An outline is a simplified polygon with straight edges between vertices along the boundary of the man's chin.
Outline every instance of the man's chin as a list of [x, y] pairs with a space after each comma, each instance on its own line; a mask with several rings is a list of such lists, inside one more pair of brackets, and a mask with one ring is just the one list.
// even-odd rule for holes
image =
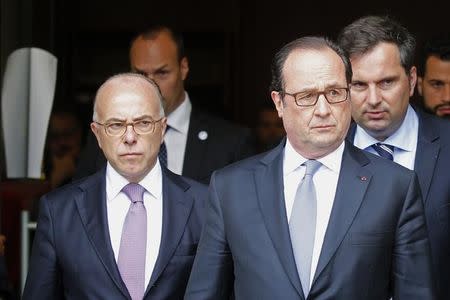
[[446, 114], [445, 114], [438, 116], [445, 119], [450, 120], [450, 113]]
[[389, 128], [390, 124], [388, 121], [384, 120], [371, 120], [364, 124], [366, 126], [360, 126], [362, 127], [368, 132], [378, 133], [382, 133], [386, 131]]
[[142, 170], [135, 168], [131, 168], [133, 169], [127, 168], [129, 169], [122, 169], [119, 173], [124, 177], [131, 182], [138, 182], [144, 177], [143, 174], [144, 173]]

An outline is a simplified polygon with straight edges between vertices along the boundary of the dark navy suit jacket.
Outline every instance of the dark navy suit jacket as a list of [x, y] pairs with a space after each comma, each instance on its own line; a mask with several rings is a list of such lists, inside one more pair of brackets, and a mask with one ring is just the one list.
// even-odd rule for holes
[[[356, 299], [373, 300], [388, 299], [433, 299], [433, 286], [429, 246], [419, 185], [415, 173], [399, 165], [358, 149], [349, 143], [346, 143], [334, 202], [317, 267], [308, 299], [330, 299], [341, 300]], [[216, 172], [212, 176], [205, 224], [186, 293], [185, 299], [227, 299], [233, 291], [236, 299], [304, 299], [292, 250], [284, 200], [283, 173], [283, 154], [284, 142], [272, 151], [237, 163]]]
[[[450, 208], [450, 122], [426, 113], [415, 107], [414, 107], [419, 119], [418, 141], [415, 160], [414, 169], [418, 177], [422, 193], [425, 210], [432, 255], [434, 278], [437, 282], [438, 294], [438, 299], [446, 300], [450, 299], [450, 248], [449, 244], [450, 236], [449, 228]], [[348, 138], [352, 143], [354, 138], [356, 127], [354, 123], [349, 132]]]
[[[249, 129], [239, 127], [229, 122], [200, 111], [193, 106], [190, 118], [190, 122], [187, 139], [182, 175], [204, 183], [208, 184], [213, 171], [254, 154], [255, 150], [254, 140]], [[86, 146], [81, 153], [74, 179], [78, 179], [92, 174], [105, 166], [106, 160], [102, 152], [99, 148], [96, 140], [93, 134], [89, 134], [87, 140]], [[203, 133], [207, 133], [206, 140], [198, 137]]]
[[[94, 175], [56, 190], [44, 196], [41, 201], [38, 225], [33, 246], [28, 276], [22, 299], [131, 299], [119, 272], [110, 241], [106, 207], [105, 169]], [[207, 194], [205, 186], [174, 174], [163, 168], [163, 218], [161, 243], [159, 253], [144, 299], [182, 299], [191, 269], [203, 222], [203, 212]]]

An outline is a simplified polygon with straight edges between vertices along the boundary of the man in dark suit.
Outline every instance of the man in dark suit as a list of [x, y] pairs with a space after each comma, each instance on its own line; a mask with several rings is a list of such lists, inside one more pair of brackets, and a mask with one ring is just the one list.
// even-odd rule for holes
[[166, 125], [161, 94], [156, 84], [145, 76], [129, 73], [115, 76], [107, 80], [100, 88], [96, 95], [93, 120], [91, 127], [108, 161], [106, 168], [87, 178], [53, 191], [42, 198], [28, 275], [22, 299], [182, 299], [190, 272], [203, 223], [204, 202], [206, 198], [206, 186], [179, 176], [160, 166], [157, 156]]
[[227, 299], [233, 291], [236, 299], [390, 299], [433, 299], [432, 277], [429, 247], [419, 186], [414, 172], [386, 160], [362, 151], [344, 141], [351, 119], [349, 88], [352, 74], [349, 59], [340, 48], [328, 40], [320, 37], [304, 37], [285, 45], [275, 56], [272, 71], [272, 98], [285, 127], [287, 138], [274, 150], [229, 166], [214, 173], [211, 180], [205, 224], [186, 292], [186, 299]]
[[[175, 173], [208, 183], [212, 172], [217, 169], [255, 153], [254, 144], [250, 131], [201, 111], [197, 107], [193, 107], [188, 94], [184, 89], [184, 83], [189, 71], [188, 59], [185, 54], [181, 35], [164, 26], [157, 26], [146, 30], [133, 39], [130, 49], [130, 63], [132, 71], [142, 74], [152, 79], [160, 86], [165, 102], [165, 107], [168, 118], [168, 128], [164, 138], [167, 151], [167, 167]], [[80, 159], [76, 177], [80, 178], [93, 173], [104, 165], [105, 160], [94, 139], [90, 137]]]
[[399, 22], [387, 17], [369, 16], [360, 19], [345, 27], [339, 37], [340, 44], [349, 53], [353, 70], [353, 77], [351, 86], [352, 116], [356, 122], [349, 132], [349, 139], [355, 146], [375, 154], [384, 155], [382, 147], [391, 153], [387, 157], [397, 163], [416, 172], [420, 183], [425, 211], [428, 231], [430, 241], [434, 275], [438, 290], [438, 299], [446, 300], [450, 298], [450, 252], [449, 241], [450, 173], [448, 169], [450, 165], [450, 122], [425, 113], [409, 104], [409, 99], [413, 94], [417, 76], [414, 64], [415, 39]]

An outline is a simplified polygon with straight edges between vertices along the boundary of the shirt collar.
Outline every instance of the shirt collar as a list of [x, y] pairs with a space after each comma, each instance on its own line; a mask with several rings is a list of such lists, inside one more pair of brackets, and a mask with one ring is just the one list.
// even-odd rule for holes
[[[129, 181], [121, 175], [113, 168], [108, 161], [106, 172], [106, 189], [107, 197], [108, 201], [112, 201], [122, 191], [123, 187], [127, 185]], [[156, 198], [160, 200], [162, 193], [162, 173], [160, 165], [157, 159], [155, 165], [149, 172], [139, 183], [148, 192]]]
[[[407, 111], [404, 119], [401, 125], [396, 132], [395, 132], [384, 141], [382, 142], [384, 143], [406, 151], [410, 152], [414, 151], [415, 147], [415, 140], [410, 138], [412, 133], [418, 132], [418, 118], [416, 113], [412, 107], [408, 105]], [[367, 133], [363, 128], [358, 125], [356, 131], [354, 141], [355, 146], [361, 149], [365, 149], [381, 141], [379, 141]]]
[[180, 132], [187, 135], [189, 124], [189, 120], [192, 108], [192, 105], [189, 96], [187, 92], [185, 92], [185, 97], [182, 103], [171, 113], [167, 117], [167, 124], [170, 128]]
[[[299, 154], [293, 147], [288, 138], [285, 147], [284, 154], [283, 175], [285, 176], [297, 170], [302, 164], [308, 160], [308, 159]], [[323, 157], [316, 159], [323, 165], [332, 171], [338, 173], [341, 165], [343, 152], [345, 147], [345, 142], [343, 141], [337, 149]]]

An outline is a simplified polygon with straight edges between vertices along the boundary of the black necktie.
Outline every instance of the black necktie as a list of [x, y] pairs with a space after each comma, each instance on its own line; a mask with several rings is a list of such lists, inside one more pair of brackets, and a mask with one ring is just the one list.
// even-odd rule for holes
[[394, 146], [381, 143], [377, 143], [372, 145], [372, 148], [382, 157], [390, 160], [393, 161]]
[[[159, 160], [161, 165], [167, 168], [168, 167], [167, 162], [168, 157], [167, 150], [164, 140], [160, 147], [160, 149], [158, 155]], [[170, 129], [170, 127], [171, 126], [167, 125], [166, 130], [164, 134], [165, 136]]]
[[165, 142], [163, 142], [160, 147], [160, 149], [158, 155], [159, 160], [161, 165], [165, 167], [167, 167], [167, 151], [166, 147]]

